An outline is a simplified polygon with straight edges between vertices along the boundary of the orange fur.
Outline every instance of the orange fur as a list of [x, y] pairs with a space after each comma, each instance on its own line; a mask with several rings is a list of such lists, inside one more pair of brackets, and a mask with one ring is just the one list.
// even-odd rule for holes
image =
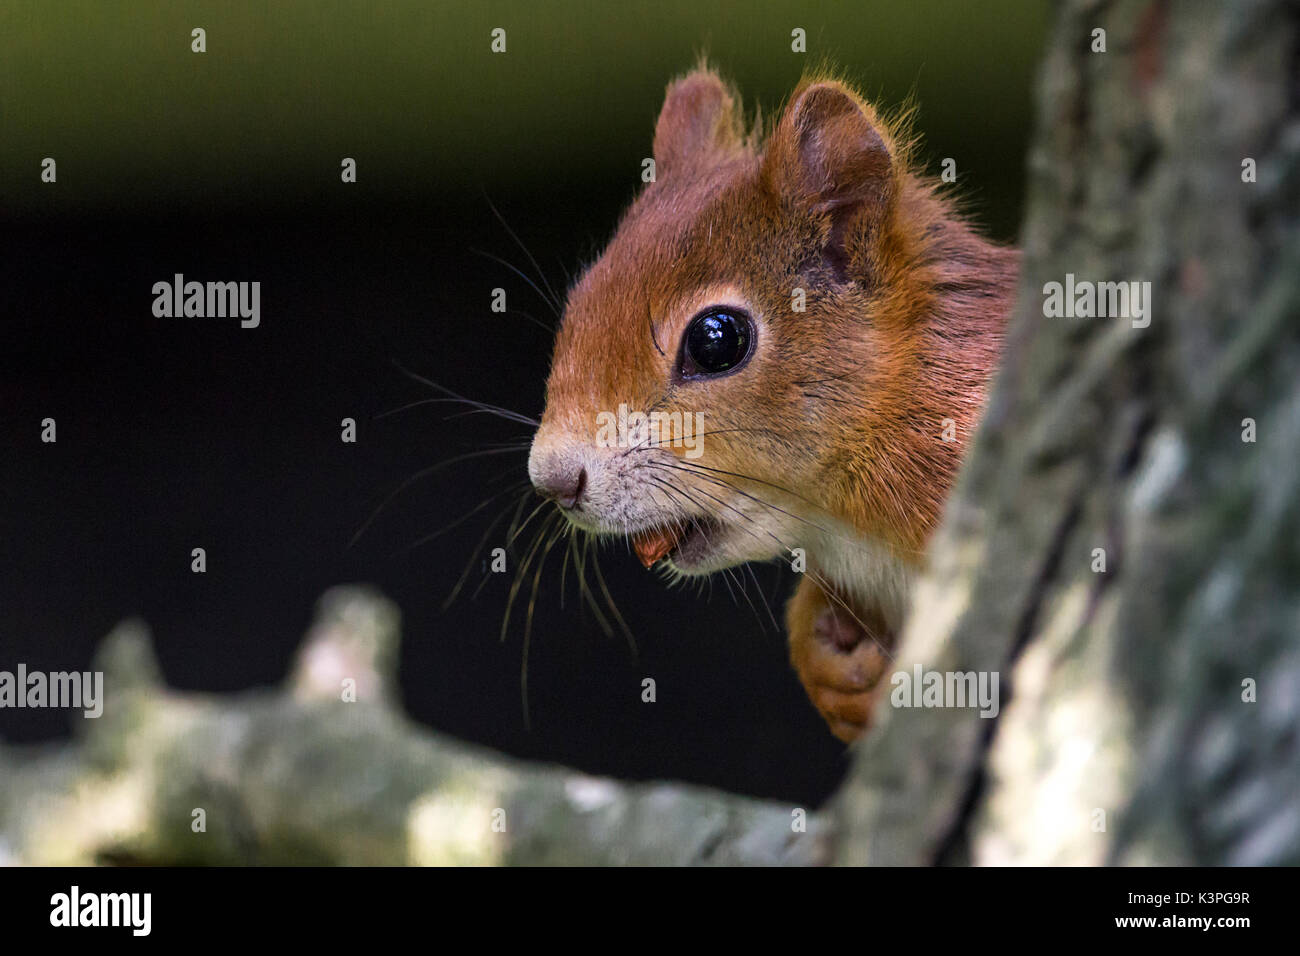
[[[590, 441], [595, 411], [619, 407], [705, 412], [712, 433], [702, 465], [738, 476], [733, 485], [778, 502], [806, 522], [843, 526], [909, 570], [918, 568], [982, 409], [989, 379], [997, 364], [1017, 273], [1018, 253], [980, 238], [933, 181], [913, 166], [911, 147], [899, 122], [888, 122], [844, 83], [824, 76], [805, 78], [764, 138], [746, 131], [737, 95], [712, 72], [702, 68], [671, 84], [654, 134], [657, 177], [631, 204], [607, 249], [571, 289], [555, 349], [540, 440]], [[828, 607], [863, 622], [863, 644], [888, 645], [898, 621], [864, 580], [845, 580], [845, 556], [808, 551], [810, 569], [788, 610], [792, 660], [811, 696], [838, 736], [849, 740], [866, 726], [871, 691], [859, 678], [878, 669], [868, 653], [831, 648], [814, 631]], [[682, 382], [673, 378], [679, 340], [695, 312], [718, 296], [738, 299], [761, 323], [760, 343], [745, 369], [716, 379]], [[941, 441], [944, 418], [956, 422], [956, 442]], [[806, 312], [791, 308], [796, 288], [806, 292]], [[698, 496], [721, 487], [690, 478]]]

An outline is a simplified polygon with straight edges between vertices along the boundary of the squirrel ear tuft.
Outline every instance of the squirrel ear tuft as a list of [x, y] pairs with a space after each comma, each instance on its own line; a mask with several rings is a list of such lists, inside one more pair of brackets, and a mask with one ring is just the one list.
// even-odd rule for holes
[[837, 82], [816, 82], [801, 89], [785, 110], [764, 151], [763, 176], [770, 190], [820, 214], [828, 213], [840, 220], [867, 206], [887, 207], [893, 193], [892, 159], [888, 145], [873, 123], [874, 115], [852, 92]]
[[655, 164], [659, 172], [680, 167], [715, 150], [735, 147], [741, 140], [735, 101], [727, 85], [715, 74], [707, 70], [696, 70], [670, 84], [656, 126], [653, 148]]

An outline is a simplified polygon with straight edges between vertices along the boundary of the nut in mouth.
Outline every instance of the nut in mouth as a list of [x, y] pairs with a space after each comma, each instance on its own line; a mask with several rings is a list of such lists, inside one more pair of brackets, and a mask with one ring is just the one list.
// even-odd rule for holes
[[650, 568], [663, 559], [669, 559], [680, 568], [697, 564], [713, 550], [712, 541], [724, 531], [721, 522], [707, 517], [698, 517], [682, 522], [655, 526], [632, 533], [631, 539], [634, 550], [644, 567]]

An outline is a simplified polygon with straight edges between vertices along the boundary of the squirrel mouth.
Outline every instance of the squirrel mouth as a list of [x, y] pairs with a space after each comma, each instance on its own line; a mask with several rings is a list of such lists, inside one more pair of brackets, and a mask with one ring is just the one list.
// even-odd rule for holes
[[683, 523], [656, 526], [636, 532], [631, 537], [632, 544], [638, 558], [644, 567], [649, 568], [665, 558], [678, 556], [685, 550], [698, 551], [708, 550], [709, 536], [721, 530], [721, 523], [709, 518], [695, 518]]

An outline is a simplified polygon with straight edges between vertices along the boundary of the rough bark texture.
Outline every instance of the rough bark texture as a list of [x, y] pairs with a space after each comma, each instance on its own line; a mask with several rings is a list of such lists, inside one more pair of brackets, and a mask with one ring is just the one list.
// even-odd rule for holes
[[[1071, 2], [1060, 11], [1042, 73], [1024, 245], [1024, 270], [1006, 361], [906, 629], [898, 669], [1001, 672], [1002, 712], [992, 721], [960, 709], [885, 709], [880, 729], [867, 739], [839, 803], [842, 861], [880, 863], [1300, 863], [1300, 438], [1300, 11], [1292, 2]], [[1078, 279], [1151, 281], [1154, 304], [1149, 328], [1118, 318], [1044, 318], [1044, 283]], [[1243, 158], [1257, 161], [1257, 183], [1242, 182]], [[1093, 29], [1106, 29], [1107, 52], [1091, 52]], [[1245, 418], [1257, 423], [1257, 442], [1242, 441]], [[1106, 572], [1093, 571], [1095, 548], [1105, 548]], [[1245, 680], [1257, 682], [1257, 703], [1243, 700]]]

